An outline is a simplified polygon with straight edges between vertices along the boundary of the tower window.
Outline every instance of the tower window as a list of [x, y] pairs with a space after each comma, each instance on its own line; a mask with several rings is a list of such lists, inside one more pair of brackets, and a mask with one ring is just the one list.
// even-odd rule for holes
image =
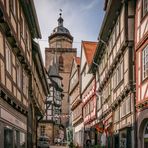
[[62, 44], [61, 41], [57, 41], [57, 48], [62, 48]]
[[59, 56], [59, 70], [63, 70], [64, 64], [64, 60], [62, 54]]

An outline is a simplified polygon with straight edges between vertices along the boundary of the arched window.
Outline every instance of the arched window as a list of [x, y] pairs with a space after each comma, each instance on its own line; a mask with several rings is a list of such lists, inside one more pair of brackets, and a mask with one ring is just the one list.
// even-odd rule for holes
[[148, 148], [148, 123], [147, 121], [145, 128], [144, 129], [144, 134], [143, 132], [144, 136], [144, 148]]

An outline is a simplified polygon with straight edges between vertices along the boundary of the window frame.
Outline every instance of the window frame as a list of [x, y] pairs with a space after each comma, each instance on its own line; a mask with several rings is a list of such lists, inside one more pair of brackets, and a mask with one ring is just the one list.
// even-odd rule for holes
[[[148, 45], [147, 45], [143, 48], [142, 52], [141, 56], [142, 54], [142, 81], [143, 81], [148, 78], [148, 65], [147, 67], [148, 63]], [[146, 73], [146, 74], [145, 75], [145, 73]]]
[[11, 11], [16, 18], [17, 15], [17, 1], [15, 0], [9, 0], [10, 4], [10, 7]]
[[17, 78], [17, 82], [16, 80], [18, 88], [21, 89], [22, 89], [22, 78], [21, 65], [18, 60], [16, 63], [16, 68]]
[[[148, 0], [142, 0], [142, 18], [145, 17], [148, 14]], [[147, 3], [145, 4], [145, 3]], [[146, 4], [147, 4], [147, 5]], [[146, 7], [147, 6], [147, 7]]]
[[45, 135], [45, 129], [46, 129], [45, 125], [41, 125], [40, 128], [40, 135], [43, 136]]
[[6, 42], [5, 46], [6, 44], [5, 50], [6, 48], [6, 60], [7, 58], [6, 63], [6, 69], [9, 73], [11, 76], [12, 72], [12, 56], [10, 48], [7, 42]]

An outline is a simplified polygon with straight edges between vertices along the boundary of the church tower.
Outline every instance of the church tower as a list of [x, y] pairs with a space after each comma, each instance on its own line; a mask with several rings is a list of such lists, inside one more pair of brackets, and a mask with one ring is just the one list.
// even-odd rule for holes
[[[62, 82], [63, 86], [63, 92], [64, 96], [62, 100], [62, 106], [61, 113], [63, 117], [61, 117], [61, 124], [66, 128], [68, 125], [68, 116], [67, 117], [66, 115], [68, 115], [68, 109], [69, 109], [68, 104], [68, 91], [69, 79], [71, 68], [73, 57], [76, 56], [76, 48], [72, 48], [73, 40], [73, 38], [68, 29], [64, 27], [63, 23], [64, 21], [62, 17], [62, 16], [61, 12], [60, 15], [58, 19], [58, 26], [55, 28], [53, 30], [51, 34], [48, 39], [49, 44], [49, 48], [46, 48], [45, 51], [45, 66], [48, 72], [48, 70], [51, 64], [56, 61], [58, 64], [59, 75], [63, 78]], [[65, 117], [64, 116], [65, 114]]]

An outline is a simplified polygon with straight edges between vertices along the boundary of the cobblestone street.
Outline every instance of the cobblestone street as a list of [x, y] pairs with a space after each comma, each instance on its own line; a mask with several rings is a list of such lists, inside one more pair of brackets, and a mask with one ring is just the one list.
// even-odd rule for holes
[[68, 148], [68, 146], [61, 146], [55, 145], [57, 146], [50, 146], [50, 148]]

